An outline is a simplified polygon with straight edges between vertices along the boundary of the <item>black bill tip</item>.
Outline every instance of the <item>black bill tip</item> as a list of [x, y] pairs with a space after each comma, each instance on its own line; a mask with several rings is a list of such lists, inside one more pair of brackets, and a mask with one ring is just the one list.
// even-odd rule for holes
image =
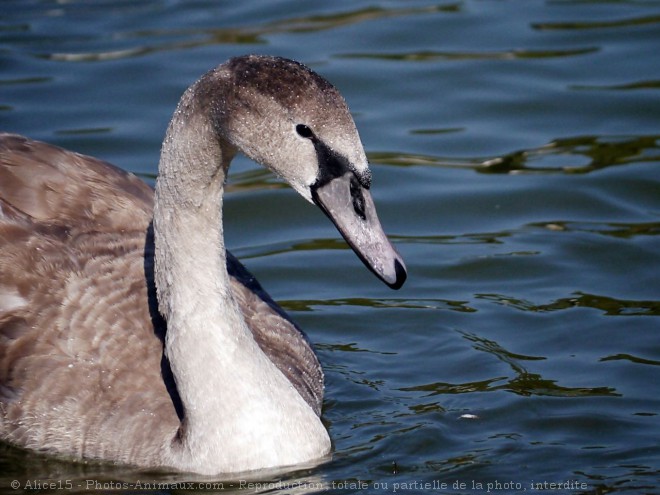
[[386, 282], [389, 287], [395, 290], [397, 290], [401, 288], [405, 282], [407, 278], [407, 270], [399, 260], [395, 258], [394, 262], [395, 268], [395, 281], [391, 283]]

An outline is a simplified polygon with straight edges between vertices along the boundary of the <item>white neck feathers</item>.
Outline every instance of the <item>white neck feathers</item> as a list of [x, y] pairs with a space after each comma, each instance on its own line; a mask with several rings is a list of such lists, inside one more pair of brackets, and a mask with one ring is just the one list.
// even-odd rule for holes
[[187, 105], [184, 98], [171, 124], [162, 149], [159, 178], [156, 189], [154, 219], [155, 251], [155, 273], [160, 311], [167, 321], [166, 351], [184, 409], [184, 420], [179, 434], [166, 461], [179, 468], [214, 473], [294, 464], [321, 457], [329, 451], [330, 443], [328, 435], [320, 420], [291, 384], [261, 350], [253, 338], [232, 295], [226, 261], [222, 224], [222, 196], [226, 171], [235, 150], [214, 134], [212, 127], [202, 115], [185, 112], [195, 105]]

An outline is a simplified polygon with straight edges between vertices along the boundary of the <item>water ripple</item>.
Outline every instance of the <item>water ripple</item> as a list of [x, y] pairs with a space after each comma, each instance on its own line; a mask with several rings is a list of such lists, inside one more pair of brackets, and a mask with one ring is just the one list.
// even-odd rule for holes
[[[450, 168], [471, 168], [480, 173], [551, 173], [580, 174], [592, 172], [615, 166], [622, 166], [640, 163], [660, 163], [660, 134], [640, 136], [576, 136], [556, 139], [540, 147], [514, 151], [502, 156], [488, 158], [480, 157], [459, 159], [399, 152], [370, 152], [369, 157], [373, 162], [396, 166], [436, 166]], [[417, 129], [416, 134], [424, 134]]]
[[441, 60], [502, 60], [525, 59], [535, 59], [579, 56], [596, 52], [600, 49], [597, 47], [583, 47], [585, 48], [565, 49], [551, 49], [541, 50], [517, 49], [498, 51], [475, 51], [471, 52], [451, 51], [425, 51], [401, 53], [354, 53], [340, 54], [340, 58], [387, 60], [391, 61], [422, 62]]
[[618, 19], [606, 21], [586, 21], [562, 22], [531, 23], [533, 28], [539, 30], [581, 30], [606, 29], [626, 27], [660, 23], [660, 16], [656, 15], [643, 16], [632, 18]]

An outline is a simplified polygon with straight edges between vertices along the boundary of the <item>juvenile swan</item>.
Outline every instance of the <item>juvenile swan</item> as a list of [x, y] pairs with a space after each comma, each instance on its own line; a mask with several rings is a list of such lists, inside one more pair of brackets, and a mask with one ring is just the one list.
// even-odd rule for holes
[[224, 184], [230, 162], [239, 150], [287, 180], [297, 192], [324, 211], [364, 263], [391, 288], [399, 288], [407, 277], [403, 262], [382, 231], [369, 190], [371, 177], [363, 147], [344, 100], [331, 84], [299, 63], [280, 58], [249, 56], [232, 59], [205, 74], [182, 95], [163, 142], [155, 193], [139, 179], [104, 162], [15, 135], [0, 136], [0, 439], [23, 447], [73, 458], [92, 458], [149, 467], [159, 466], [197, 473], [218, 474], [297, 464], [321, 459], [330, 452], [329, 436], [320, 419], [323, 385], [322, 369], [307, 339], [224, 246], [221, 210]]

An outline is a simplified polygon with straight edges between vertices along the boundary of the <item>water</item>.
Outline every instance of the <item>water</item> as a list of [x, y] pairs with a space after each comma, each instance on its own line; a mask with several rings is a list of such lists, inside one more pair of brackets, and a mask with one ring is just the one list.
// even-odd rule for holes
[[[234, 55], [252, 52], [283, 55], [306, 62], [340, 88], [352, 108], [374, 171], [373, 193], [384, 225], [409, 264], [409, 282], [398, 292], [390, 291], [364, 269], [323, 216], [268, 173], [242, 157], [234, 162], [226, 206], [228, 244], [311, 336], [326, 371], [325, 420], [334, 442], [334, 459], [319, 467], [282, 474], [262, 473], [255, 481], [275, 484], [240, 485], [240, 480], [202, 480], [104, 465], [59, 462], [3, 446], [0, 452], [0, 491], [13, 494], [12, 479], [27, 491], [48, 480], [78, 492], [113, 488], [144, 492], [146, 482], [223, 482], [223, 492], [434, 493], [660, 493], [660, 402], [658, 389], [660, 357], [660, 92], [660, 2], [637, 0], [295, 2], [133, 1], [62, 2], [5, 0], [0, 7], [0, 127], [106, 159], [153, 181], [163, 131], [181, 92], [204, 71]], [[159, 493], [184, 490], [185, 486], [161, 485]], [[217, 492], [222, 486], [201, 484], [193, 487]]]

